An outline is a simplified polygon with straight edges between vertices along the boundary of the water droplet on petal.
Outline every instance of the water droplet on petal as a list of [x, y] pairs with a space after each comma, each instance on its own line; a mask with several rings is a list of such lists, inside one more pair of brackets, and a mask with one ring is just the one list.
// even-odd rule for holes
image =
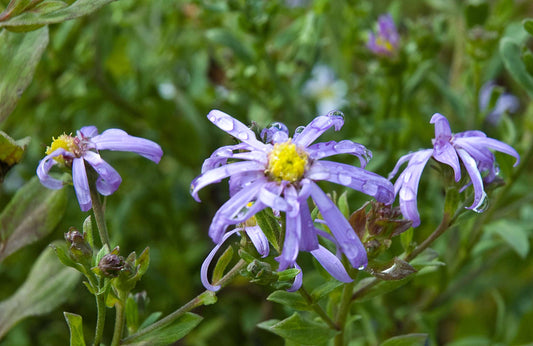
[[378, 186], [372, 183], [368, 182], [362, 186], [362, 188], [363, 192], [369, 195], [374, 196], [378, 191]]
[[241, 140], [247, 140], [249, 137], [248, 133], [244, 132], [239, 132], [237, 137]]
[[234, 126], [233, 120], [232, 120], [229, 118], [225, 117], [221, 117], [217, 119], [216, 124], [219, 127], [223, 130], [225, 131], [229, 131], [233, 130]]
[[489, 205], [488, 197], [487, 199], [486, 197], [486, 193], [484, 191], [483, 194], [481, 202], [471, 210], [477, 213], [482, 213], [488, 209]]
[[338, 110], [332, 110], [334, 111], [330, 111], [327, 115], [329, 117], [337, 117], [343, 120], [344, 120], [344, 116], [343, 112], [342, 112]]
[[404, 187], [401, 188], [399, 194], [400, 198], [405, 201], [410, 201], [415, 199], [416, 197], [416, 195], [412, 189], [404, 186]]
[[363, 270], [367, 267], [363, 265], [360, 266], [356, 269], [361, 270]]
[[305, 126], [300, 126], [295, 129], [295, 134], [300, 134], [305, 128]]
[[499, 175], [500, 173], [500, 168], [498, 164], [495, 164], [494, 169], [494, 171], [495, 175]]
[[404, 183], [408, 183], [412, 176], [411, 172], [407, 171], [406, 173], [405, 171], [404, 177], [403, 179]]
[[346, 174], [341, 173], [338, 175], [338, 179], [340, 183], [344, 185], [348, 185], [351, 184], [352, 180], [352, 178], [350, 176]]

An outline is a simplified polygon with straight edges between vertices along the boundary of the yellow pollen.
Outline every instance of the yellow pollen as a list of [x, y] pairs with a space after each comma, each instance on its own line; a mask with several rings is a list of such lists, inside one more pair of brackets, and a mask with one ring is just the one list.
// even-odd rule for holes
[[[79, 147], [75, 141], [75, 138], [70, 135], [63, 134], [58, 137], [53, 139], [51, 145], [47, 147], [46, 152], [47, 155], [51, 154], [51, 153], [60, 148], [64, 149], [75, 154], [79, 151]], [[53, 158], [60, 163], [65, 164], [65, 158], [61, 155]]]
[[389, 52], [393, 52], [394, 50], [394, 48], [390, 41], [387, 40], [381, 37], [378, 37], [376, 40], [376, 44], [381, 47], [386, 49]]
[[300, 149], [289, 140], [283, 143], [275, 143], [272, 151], [270, 152], [269, 157], [267, 172], [273, 180], [279, 181], [284, 181], [295, 182], [300, 180], [304, 174], [308, 164], [308, 155], [304, 150]]

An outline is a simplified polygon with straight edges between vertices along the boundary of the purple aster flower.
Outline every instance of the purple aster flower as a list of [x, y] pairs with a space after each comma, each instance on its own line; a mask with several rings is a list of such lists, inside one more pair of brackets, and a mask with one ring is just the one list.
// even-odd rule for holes
[[[268, 207], [286, 214], [286, 230], [283, 251], [276, 259], [279, 263], [279, 271], [294, 266], [299, 250], [310, 251], [320, 249], [317, 236], [321, 233], [314, 227], [307, 201], [309, 197], [313, 199], [338, 245], [339, 251], [346, 256], [351, 265], [356, 268], [364, 267], [367, 263], [366, 250], [348, 222], [332, 201], [320, 188], [315, 181], [324, 180], [343, 185], [365, 193], [384, 203], [390, 204], [394, 200], [393, 185], [384, 178], [363, 168], [320, 159], [333, 155], [346, 153], [357, 156], [364, 168], [371, 153], [362, 145], [348, 140], [311, 144], [324, 132], [333, 126], [338, 131], [344, 123], [343, 116], [338, 112], [331, 112], [326, 116], [318, 116], [307, 126], [296, 132], [293, 138], [289, 138], [287, 127], [280, 123], [276, 123], [261, 134], [269, 143], [260, 142], [249, 128], [229, 115], [214, 109], [208, 115], [208, 119], [221, 129], [238, 139], [241, 143], [218, 148], [204, 163], [201, 175], [193, 180], [191, 187], [191, 195], [199, 202], [198, 193], [203, 187], [230, 177], [230, 198], [216, 213], [210, 226], [209, 234], [215, 243], [220, 243], [228, 226], [244, 222], [263, 209]], [[330, 272], [334, 276], [338, 274]]]
[[509, 93], [502, 93], [498, 98], [493, 108], [489, 110], [488, 108], [492, 93], [496, 85], [494, 82], [488, 82], [483, 85], [480, 91], [479, 96], [479, 106], [481, 110], [488, 112], [486, 119], [489, 124], [494, 125], [498, 124], [501, 118], [504, 113], [514, 113], [518, 110], [519, 106], [519, 98]]
[[40, 162], [37, 169], [37, 175], [44, 186], [51, 189], [61, 189], [65, 183], [50, 176], [49, 171], [55, 164], [62, 164], [72, 169], [72, 177], [76, 195], [82, 211], [91, 210], [92, 204], [85, 165], [85, 160], [94, 170], [99, 175], [95, 185], [99, 193], [106, 196], [116, 192], [121, 182], [121, 178], [117, 171], [101, 158], [98, 150], [127, 151], [134, 152], [151, 160], [158, 163], [163, 153], [159, 145], [149, 140], [128, 135], [125, 131], [118, 129], [109, 129], [100, 134], [95, 126], [87, 126], [77, 131], [77, 136], [62, 135], [52, 141], [51, 146], [47, 148], [45, 157]]
[[[468, 209], [478, 211], [486, 196], [483, 183], [491, 183], [497, 174], [497, 168], [494, 155], [489, 149], [503, 152], [516, 158], [515, 167], [519, 162], [519, 154], [510, 146], [500, 141], [487, 137], [482, 131], [468, 131], [452, 134], [448, 120], [441, 114], [435, 113], [429, 122], [435, 125], [435, 139], [433, 139], [433, 149], [422, 150], [402, 156], [389, 176], [389, 180], [394, 177], [403, 163], [408, 162], [406, 169], [400, 174], [394, 185], [395, 194], [399, 194], [399, 198], [401, 211], [405, 218], [413, 222], [413, 227], [417, 227], [421, 223], [417, 207], [417, 192], [421, 174], [429, 159], [433, 157], [437, 161], [448, 165], [453, 168], [455, 182], [459, 182], [461, 178], [461, 163], [466, 170], [474, 189], [474, 201]], [[486, 174], [484, 179], [482, 173]]]
[[391, 57], [395, 55], [398, 49], [399, 43], [399, 35], [394, 22], [390, 13], [385, 15], [381, 15], [378, 19], [378, 28], [376, 34], [370, 32], [367, 44], [367, 48], [377, 55], [382, 56]]

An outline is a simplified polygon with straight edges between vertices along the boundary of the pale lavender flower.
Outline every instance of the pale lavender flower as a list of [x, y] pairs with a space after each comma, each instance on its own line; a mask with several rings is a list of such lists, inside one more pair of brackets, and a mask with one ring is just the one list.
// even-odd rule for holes
[[345, 82], [335, 78], [335, 75], [333, 71], [330, 67], [323, 65], [316, 65], [312, 71], [312, 78], [306, 82], [303, 89], [303, 93], [311, 98], [316, 102], [317, 110], [319, 114], [325, 114], [331, 111], [338, 109], [347, 104], [347, 102], [345, 98], [347, 93], [347, 86]]
[[504, 113], [514, 113], [518, 110], [519, 106], [519, 101], [518, 97], [509, 93], [502, 93], [498, 98], [493, 108], [489, 110], [488, 108], [492, 93], [496, 85], [494, 82], [486, 82], [482, 87], [479, 94], [479, 106], [482, 111], [487, 111], [488, 113], [486, 117], [487, 122], [492, 125], [497, 125], [501, 118]]
[[[487, 137], [482, 131], [468, 131], [452, 134], [448, 120], [441, 114], [435, 113], [429, 122], [435, 125], [435, 139], [433, 139], [433, 149], [422, 150], [402, 156], [389, 176], [389, 181], [396, 175], [401, 165], [408, 161], [406, 169], [400, 174], [394, 185], [395, 194], [399, 194], [400, 208], [404, 217], [413, 222], [413, 227], [417, 227], [420, 223], [420, 218], [417, 208], [417, 192], [420, 178], [423, 170], [429, 159], [433, 157], [437, 161], [449, 165], [454, 170], [454, 178], [457, 183], [461, 178], [461, 163], [466, 170], [474, 189], [474, 199], [472, 205], [467, 209], [479, 210], [486, 196], [483, 184], [492, 182], [497, 174], [497, 168], [494, 155], [489, 149], [503, 152], [516, 158], [515, 167], [519, 162], [519, 154], [510, 146], [500, 141]], [[482, 178], [482, 173], [487, 174]]]
[[396, 55], [398, 48], [400, 38], [394, 22], [390, 13], [385, 15], [381, 15], [378, 19], [378, 26], [376, 34], [370, 32], [367, 44], [367, 48], [377, 55], [381, 56], [392, 57]]
[[[338, 131], [344, 123], [343, 116], [338, 112], [332, 112], [325, 116], [318, 116], [307, 126], [290, 138], [286, 126], [277, 122], [261, 133], [268, 143], [260, 142], [249, 128], [229, 115], [214, 109], [208, 115], [208, 119], [221, 129], [238, 139], [241, 143], [218, 148], [204, 163], [201, 175], [191, 183], [191, 194], [199, 202], [198, 191], [209, 184], [220, 182], [224, 178], [230, 177], [230, 198], [216, 213], [210, 226], [209, 234], [215, 243], [220, 243], [228, 226], [243, 223], [260, 211], [268, 207], [286, 213], [286, 230], [283, 250], [280, 256], [276, 258], [280, 264], [279, 271], [294, 266], [299, 250], [308, 251], [320, 250], [317, 236], [322, 233], [314, 226], [307, 201], [309, 197], [313, 199], [332, 234], [340, 252], [344, 254], [352, 266], [356, 268], [364, 267], [367, 263], [365, 248], [346, 219], [332, 201], [314, 181], [324, 180], [343, 185], [365, 193], [384, 203], [391, 203], [394, 197], [392, 184], [384, 178], [362, 168], [320, 159], [333, 155], [346, 153], [357, 156], [364, 167], [370, 157], [370, 152], [362, 145], [348, 140], [311, 144], [324, 132], [333, 126]], [[332, 275], [338, 278], [343, 277], [343, 273], [335, 272], [335, 266], [326, 267]]]
[[60, 136], [52, 142], [51, 146], [47, 148], [46, 155], [40, 162], [37, 169], [37, 175], [44, 186], [51, 189], [60, 189], [65, 185], [63, 181], [56, 179], [49, 175], [51, 168], [58, 163], [72, 168], [72, 177], [76, 195], [82, 212], [91, 210], [92, 204], [85, 165], [85, 160], [94, 170], [98, 175], [96, 186], [98, 192], [106, 196], [116, 192], [122, 180], [117, 171], [100, 157], [99, 150], [127, 151], [136, 153], [158, 163], [163, 153], [159, 145], [149, 140], [128, 135], [125, 131], [118, 129], [109, 129], [100, 134], [95, 126], [86, 126], [77, 131], [77, 136], [65, 135]]

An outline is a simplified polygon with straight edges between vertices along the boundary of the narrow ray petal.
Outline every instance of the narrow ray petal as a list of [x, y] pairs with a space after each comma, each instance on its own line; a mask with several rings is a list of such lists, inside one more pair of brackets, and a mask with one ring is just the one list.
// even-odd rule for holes
[[286, 215], [285, 238], [281, 255], [275, 258], [279, 263], [279, 270], [284, 270], [294, 265], [299, 251], [299, 245], [301, 233], [301, 221], [299, 213], [300, 204], [297, 200], [297, 193], [293, 186], [288, 186], [285, 192], [285, 198], [292, 209]]
[[433, 156], [435, 160], [448, 165], [454, 170], [454, 177], [456, 182], [460, 181], [461, 175], [460, 164], [455, 149], [449, 141], [441, 140], [436, 140], [434, 146]]
[[473, 146], [484, 146], [494, 150], [499, 151], [512, 156], [516, 159], [514, 166], [518, 165], [520, 161], [520, 157], [517, 151], [513, 148], [505, 143], [492, 138], [486, 137], [472, 137], [468, 138], [462, 137], [464, 138], [457, 138], [454, 143], [459, 146], [463, 145], [467, 143]]
[[221, 241], [217, 243], [205, 259], [201, 267], [201, 279], [202, 283], [206, 289], [215, 292], [221, 289], [219, 285], [215, 286], [211, 284], [208, 278], [208, 273], [209, 267], [216, 253], [228, 238], [234, 234], [242, 230], [242, 229], [238, 228], [229, 232], [225, 234]]
[[486, 194], [484, 191], [482, 178], [475, 161], [464, 149], [458, 149], [457, 152], [461, 159], [471, 179], [474, 189], [474, 199], [473, 204], [467, 209], [476, 209], [482, 204]]
[[78, 137], [81, 138], [91, 138], [99, 134], [96, 126], [86, 126], [84, 127], [83, 127], [78, 131], [77, 132]]
[[311, 121], [297, 137], [293, 139], [293, 143], [297, 144], [298, 146], [305, 147], [309, 146], [312, 143], [322, 134], [327, 130], [333, 126], [338, 130], [342, 127], [343, 120], [338, 117], [334, 116], [320, 116]]
[[81, 210], [85, 212], [91, 209], [92, 205], [89, 186], [83, 158], [74, 158], [72, 165], [72, 173], [73, 183], [75, 191]]
[[243, 228], [246, 233], [251, 240], [258, 253], [264, 258], [264, 257], [268, 256], [269, 252], [269, 243], [266, 237], [262, 231], [259, 226], [251, 226]]
[[310, 251], [311, 253], [324, 268], [329, 273], [336, 279], [342, 282], [348, 283], [354, 281], [349, 275], [339, 259], [327, 249], [321, 245], [317, 249]]
[[364, 146], [358, 143], [348, 140], [344, 140], [339, 142], [334, 141], [326, 142], [322, 142], [310, 145], [306, 150], [309, 154], [310, 158], [316, 160], [334, 155], [341, 154], [350, 154], [358, 157], [360, 161], [362, 167], [364, 168], [372, 156], [371, 152]]
[[367, 265], [367, 261], [366, 250], [355, 232], [339, 210], [324, 192], [315, 183], [311, 183], [311, 197], [315, 202], [322, 216], [326, 222], [332, 233], [338, 242], [341, 250], [354, 268], [359, 268]]
[[158, 164], [163, 154], [161, 147], [156, 143], [150, 140], [129, 135], [124, 131], [120, 129], [108, 129], [101, 134], [91, 138], [91, 142], [95, 144], [95, 149], [98, 150], [124, 151], [133, 152], [138, 154]]
[[301, 287], [303, 283], [303, 275], [301, 267], [297, 264], [295, 263], [294, 267], [298, 269], [300, 271], [296, 276], [294, 280], [293, 285], [288, 289], [286, 290], [289, 292], [293, 292], [298, 291]]
[[245, 125], [236, 119], [229, 115], [221, 111], [217, 110], [211, 110], [207, 116], [210, 121], [218, 127], [229, 134], [241, 141], [246, 143], [252, 147], [258, 150], [263, 151], [268, 151], [269, 146], [257, 140], [254, 132]]
[[98, 192], [103, 195], [106, 196], [110, 195], [116, 191], [120, 185], [122, 180], [118, 172], [110, 165], [102, 159], [100, 155], [91, 151], [85, 153], [83, 158], [92, 166], [99, 176], [96, 185]]
[[400, 158], [397, 162], [394, 168], [389, 174], [387, 179], [390, 180], [396, 175], [399, 169], [403, 164], [411, 159], [411, 157], [416, 153], [410, 153], [400, 157]]
[[57, 162], [52, 158], [63, 155], [67, 155], [69, 153], [60, 147], [50, 154], [44, 157], [40, 162], [36, 171], [38, 177], [41, 183], [46, 187], [52, 189], [61, 189], [64, 185], [62, 181], [54, 178], [49, 175], [50, 170]]
[[317, 233], [312, 219], [307, 201], [303, 200], [305, 201], [300, 202], [300, 207], [301, 233], [299, 245], [299, 249], [303, 251], [309, 251], [317, 249], [319, 244], [318, 243]]
[[216, 168], [206, 172], [194, 179], [191, 185], [191, 194], [196, 201], [200, 202], [198, 195], [199, 190], [208, 185], [214, 183], [221, 181], [223, 179], [235, 174], [239, 174], [250, 171], [264, 171], [264, 166], [256, 162], [250, 161], [245, 161], [243, 162], [239, 162], [233, 163]]
[[446, 117], [439, 113], [435, 113], [432, 117], [430, 121], [430, 123], [435, 125], [435, 138], [438, 139], [450, 139], [452, 134], [449, 123]]

